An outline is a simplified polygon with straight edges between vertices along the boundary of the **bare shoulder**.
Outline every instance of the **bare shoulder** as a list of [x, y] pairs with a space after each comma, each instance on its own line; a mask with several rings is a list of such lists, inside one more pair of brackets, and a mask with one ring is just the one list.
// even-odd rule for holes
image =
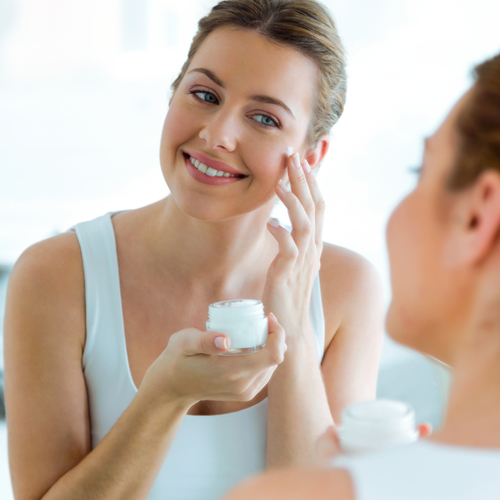
[[355, 496], [351, 478], [347, 471], [338, 469], [319, 469], [294, 468], [271, 471], [261, 475], [244, 483], [230, 493], [224, 500], [253, 500], [257, 498], [261, 500], [342, 500], [354, 500]]
[[81, 267], [81, 255], [80, 248], [75, 231], [69, 231], [36, 243], [26, 249], [19, 258], [14, 267], [13, 272], [15, 273], [25, 269], [32, 271], [42, 272], [50, 269], [50, 271], [60, 269], [64, 266], [77, 267]]
[[[36, 318], [40, 320], [47, 320], [51, 317], [62, 319], [67, 318], [76, 326], [82, 326], [85, 299], [83, 267], [79, 244], [75, 232], [67, 232], [39, 242], [25, 250], [14, 266], [9, 278], [7, 304], [7, 312], [10, 318], [13, 314], [22, 322], [27, 321], [31, 318]], [[19, 328], [24, 332], [38, 330]], [[82, 327], [72, 329], [83, 333]], [[79, 340], [84, 340], [81, 334]]]
[[374, 265], [362, 256], [348, 249], [328, 243], [324, 243], [321, 259], [320, 279], [325, 313], [325, 318], [328, 322], [327, 317], [330, 313], [332, 323], [339, 322], [347, 315], [355, 312], [368, 302], [377, 302], [383, 304], [383, 292], [381, 278]]

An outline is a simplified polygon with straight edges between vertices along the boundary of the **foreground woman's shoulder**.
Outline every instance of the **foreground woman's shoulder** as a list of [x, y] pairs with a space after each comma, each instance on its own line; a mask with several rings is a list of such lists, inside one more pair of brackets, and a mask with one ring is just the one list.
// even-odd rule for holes
[[231, 492], [223, 500], [302, 500], [306, 499], [323, 500], [354, 500], [355, 496], [352, 482], [348, 471], [338, 469], [308, 468], [291, 468], [267, 472], [247, 481]]

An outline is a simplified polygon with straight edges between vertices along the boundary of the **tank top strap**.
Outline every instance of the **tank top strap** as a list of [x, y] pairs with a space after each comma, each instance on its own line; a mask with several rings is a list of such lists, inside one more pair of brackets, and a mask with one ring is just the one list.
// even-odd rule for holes
[[314, 337], [315, 345], [319, 363], [321, 364], [324, 355], [325, 343], [325, 322], [322, 302], [322, 298], [319, 274], [319, 272], [314, 280], [309, 309], [309, 316]]
[[[109, 213], [90, 221], [80, 223], [73, 227], [76, 233], [81, 249], [85, 281], [86, 309], [86, 331], [87, 335], [83, 359], [84, 370], [90, 361], [96, 358], [95, 354], [102, 352], [108, 357], [112, 352], [123, 357], [126, 353], [123, 344], [123, 333], [124, 329], [121, 300], [120, 285], [115, 237], [111, 219], [112, 214]], [[123, 360], [117, 359], [118, 364], [122, 366]]]

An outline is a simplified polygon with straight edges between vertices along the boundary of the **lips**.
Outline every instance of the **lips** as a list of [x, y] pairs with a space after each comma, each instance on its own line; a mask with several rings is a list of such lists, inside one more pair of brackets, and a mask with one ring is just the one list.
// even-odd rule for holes
[[[188, 172], [193, 179], [203, 184], [214, 186], [223, 186], [243, 180], [247, 177], [240, 174], [235, 175], [221, 170], [217, 170], [204, 164], [203, 165], [197, 160], [187, 154], [183, 154], [185, 166]], [[212, 160], [212, 165], [215, 165]], [[205, 172], [201, 171], [207, 169]]]
[[246, 176], [234, 168], [220, 161], [215, 160], [211, 159], [203, 154], [195, 151], [187, 151], [183, 153], [188, 156], [197, 160], [208, 167], [212, 168], [214, 170], [225, 172], [241, 177], [246, 177]]

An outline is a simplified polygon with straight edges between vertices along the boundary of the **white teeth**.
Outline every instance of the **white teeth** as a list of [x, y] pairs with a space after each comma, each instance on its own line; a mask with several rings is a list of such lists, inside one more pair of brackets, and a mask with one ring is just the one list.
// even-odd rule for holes
[[236, 175], [226, 172], [217, 170], [210, 167], [208, 167], [199, 161], [191, 157], [189, 157], [190, 162], [200, 171], [205, 174], [209, 176], [216, 177], [214, 176], [223, 177], [236, 177]]

